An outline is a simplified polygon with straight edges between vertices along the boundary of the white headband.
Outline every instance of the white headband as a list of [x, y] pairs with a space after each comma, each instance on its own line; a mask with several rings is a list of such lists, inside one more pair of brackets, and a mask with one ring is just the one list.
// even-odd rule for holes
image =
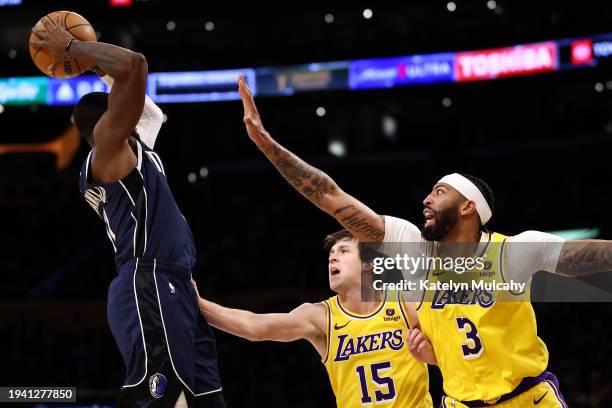
[[492, 215], [492, 212], [487, 202], [479, 188], [471, 181], [465, 177], [457, 173], [453, 173], [443, 177], [437, 182], [447, 184], [455, 189], [459, 192], [466, 198], [476, 203], [476, 211], [478, 212], [482, 225], [485, 225], [490, 219]]

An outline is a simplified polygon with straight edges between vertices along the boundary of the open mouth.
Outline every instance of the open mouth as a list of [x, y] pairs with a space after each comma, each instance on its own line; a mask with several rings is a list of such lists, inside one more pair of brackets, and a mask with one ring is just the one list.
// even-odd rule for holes
[[340, 270], [338, 268], [332, 267], [330, 270], [330, 275], [333, 276], [340, 274]]
[[425, 227], [428, 227], [433, 225], [435, 217], [435, 213], [431, 210], [426, 208], [426, 209], [423, 210], [423, 214], [425, 218]]

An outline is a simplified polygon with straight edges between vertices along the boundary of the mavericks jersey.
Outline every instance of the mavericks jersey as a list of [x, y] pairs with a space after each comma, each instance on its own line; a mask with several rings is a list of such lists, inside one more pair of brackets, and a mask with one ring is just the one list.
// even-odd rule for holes
[[377, 405], [389, 407], [431, 408], [432, 402], [428, 390], [428, 373], [426, 364], [416, 360], [411, 354], [405, 339], [409, 325], [403, 306], [396, 299], [386, 299], [394, 295], [389, 294], [375, 311], [368, 315], [357, 315], [345, 309], [342, 305], [338, 296], [333, 297], [324, 302], [327, 310], [327, 354], [322, 361], [326, 367], [336, 399], [338, 407], [360, 407], [364, 405]]
[[91, 177], [90, 167], [93, 150], [89, 153], [80, 173], [80, 190], [86, 200], [104, 222], [106, 231], [115, 252], [115, 262], [118, 268], [126, 262], [134, 258], [147, 258], [191, 269], [195, 262], [195, 247], [190, 229], [175, 201], [166, 179], [164, 168], [159, 155], [136, 139], [136, 148], [137, 166], [124, 179], [108, 184], [97, 184]]
[[[462, 401], [481, 400], [493, 403], [497, 398], [512, 391], [524, 377], [537, 377], [547, 368], [548, 352], [546, 346], [538, 336], [535, 314], [529, 299], [529, 291], [523, 293], [471, 288], [467, 290], [430, 290], [417, 310], [422, 330], [432, 343], [443, 378], [444, 391], [450, 398]], [[486, 260], [483, 269], [475, 268], [461, 275], [433, 267], [426, 275], [430, 283], [473, 279], [487, 283], [507, 281], [503, 271], [503, 257], [507, 237], [496, 233], [488, 233], [486, 246], [480, 255]], [[434, 246], [434, 257], [442, 257]]]

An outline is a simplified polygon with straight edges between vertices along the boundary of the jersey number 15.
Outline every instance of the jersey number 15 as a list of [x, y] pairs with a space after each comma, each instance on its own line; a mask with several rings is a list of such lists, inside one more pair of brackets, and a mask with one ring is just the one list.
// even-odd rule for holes
[[[379, 389], [374, 391], [374, 395], [376, 403], [388, 402], [394, 400], [396, 395], [395, 385], [393, 379], [390, 377], [381, 376], [380, 374], [391, 369], [391, 363], [388, 361], [385, 362], [370, 364], [371, 379], [378, 388], [386, 387], [386, 391], [384, 392]], [[361, 390], [361, 401], [363, 405], [372, 403], [372, 398], [369, 393], [366, 370], [367, 372], [366, 366], [361, 365], [356, 367], [356, 372], [360, 382]]]

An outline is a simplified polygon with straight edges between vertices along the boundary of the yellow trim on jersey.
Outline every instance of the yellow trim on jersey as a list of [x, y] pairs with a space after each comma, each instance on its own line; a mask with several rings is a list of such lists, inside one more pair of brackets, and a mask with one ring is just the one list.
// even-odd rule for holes
[[398, 289], [397, 294], [397, 298], [399, 303], [399, 307], [403, 318], [408, 330], [412, 329], [408, 315], [407, 311], [405, 309], [404, 301], [402, 295], [402, 291]]
[[384, 298], [381, 302], [379, 306], [376, 307], [372, 313], [368, 314], [360, 314], [352, 312], [342, 306], [339, 296], [335, 296], [336, 304], [341, 312], [348, 318], [367, 319], [371, 319], [375, 317], [385, 305], [388, 297], [387, 292], [385, 292]]
[[[507, 280], [504, 273], [504, 268], [503, 268], [505, 256], [505, 250], [507, 242], [507, 236], [506, 239], [505, 237], [500, 245], [500, 252], [499, 261], [500, 275], [501, 277], [503, 282], [508, 282], [508, 278]], [[515, 296], [521, 296], [525, 294], [527, 290], [528, 289], [526, 289], [521, 292], [515, 292], [511, 290], [507, 291], [511, 294]]]

